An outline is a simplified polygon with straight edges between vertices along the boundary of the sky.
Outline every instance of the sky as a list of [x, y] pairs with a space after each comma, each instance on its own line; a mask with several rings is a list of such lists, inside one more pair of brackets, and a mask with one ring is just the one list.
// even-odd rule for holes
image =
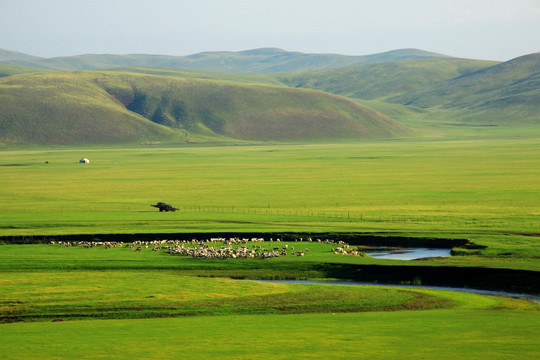
[[416, 48], [457, 57], [504, 61], [520, 56], [540, 51], [540, 0], [285, 0], [0, 0], [0, 48], [43, 57], [50, 57], [86, 54], [156, 54], [181, 56], [208, 51], [239, 51], [267, 47], [307, 53], [334, 53], [346, 55], [365, 55], [406, 48]]

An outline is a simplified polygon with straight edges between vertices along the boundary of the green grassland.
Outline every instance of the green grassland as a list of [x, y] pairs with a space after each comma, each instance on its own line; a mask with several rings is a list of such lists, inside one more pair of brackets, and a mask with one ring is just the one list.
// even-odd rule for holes
[[[486, 249], [464, 249], [451, 259], [410, 262], [406, 265], [506, 268], [539, 271], [538, 137], [513, 138], [496, 136], [461, 140], [433, 139], [322, 144], [267, 144], [238, 146], [132, 147], [56, 147], [25, 149], [5, 149], [0, 152], [0, 226], [2, 235], [34, 235], [160, 232], [250, 232], [281, 231], [314, 233], [351, 231], [361, 233], [431, 237], [469, 238]], [[527, 301], [427, 289], [266, 283], [230, 279], [328, 278], [327, 264], [373, 264], [391, 266], [406, 263], [332, 254], [330, 244], [309, 244], [310, 253], [303, 257], [290, 256], [266, 260], [208, 260], [170, 255], [163, 251], [71, 247], [35, 245], [0, 245], [0, 315], [5, 323], [0, 325], [0, 357], [8, 359], [55, 358], [251, 358], [393, 358], [447, 358], [502, 359], [538, 357], [538, 305]], [[181, 208], [177, 213], [162, 213], [149, 206], [163, 200]], [[92, 161], [88, 164], [77, 163], [83, 155]]]
[[[0, 359], [51, 358], [284, 358], [521, 359], [538, 357], [539, 305], [525, 300], [434, 290], [408, 288], [271, 283], [232, 279], [350, 279], [349, 269], [380, 265], [388, 269], [479, 269], [534, 274], [540, 270], [540, 135], [537, 118], [535, 55], [490, 67], [491, 63], [447, 58], [361, 66], [309, 74], [223, 74], [169, 69], [125, 68], [125, 73], [114, 71], [57, 72], [11, 76], [0, 79], [0, 135], [0, 236], [20, 236], [26, 242], [45, 235], [116, 234], [183, 233], [192, 238], [219, 233], [296, 233], [300, 236], [346, 233], [360, 235], [468, 239], [474, 244], [455, 249], [451, 258], [406, 262], [333, 254], [333, 244], [300, 243], [311, 250], [303, 258], [290, 255], [271, 259], [203, 259], [172, 255], [164, 251], [70, 247], [36, 244], [14, 245], [4, 238], [0, 253]], [[289, 67], [303, 62], [297, 55], [269, 49], [251, 54], [232, 54], [228, 67], [248, 60], [242, 56], [276, 56]], [[94, 56], [53, 61], [68, 64], [73, 60], [107, 66], [111, 57]], [[288, 88], [281, 83], [286, 75], [289, 85], [322, 89], [355, 98], [357, 102], [318, 91]], [[162, 213], [150, 206], [162, 200], [179, 208], [178, 212]], [[224, 54], [199, 54], [209, 67]], [[82, 156], [91, 159], [89, 164], [77, 163]], [[402, 56], [429, 56], [413, 51]], [[111, 60], [136, 61], [130, 56]], [[374, 78], [383, 82], [368, 88]], [[466, 91], [473, 81], [474, 93]]]
[[[4, 229], [10, 222], [15, 230], [18, 225], [10, 213], [19, 217], [21, 223], [44, 223], [38, 229], [47, 231], [47, 226], [55, 227], [54, 233], [71, 232], [68, 227], [63, 231], [50, 221], [56, 217], [59, 223], [73, 217], [88, 218], [88, 223], [94, 223], [102, 216], [111, 220], [131, 217], [135, 220], [160, 219], [153, 226], [166, 219], [182, 221], [184, 216], [205, 216], [202, 210], [229, 215], [287, 216], [292, 220], [309, 215], [314, 223], [336, 216], [336, 221], [343, 220], [343, 213], [348, 212], [354, 219], [367, 221], [373, 227], [375, 218], [397, 218], [422, 220], [447, 221], [450, 230], [453, 222], [457, 230], [467, 220], [478, 219], [476, 226], [495, 224], [497, 220], [511, 223], [524, 230], [534, 231], [537, 224], [530, 225], [538, 211], [538, 163], [536, 139], [495, 139], [476, 141], [433, 141], [373, 142], [361, 144], [278, 145], [226, 147], [135, 148], [130, 149], [114, 148], [16, 150], [2, 151], [2, 194]], [[174, 214], [160, 214], [148, 205], [162, 200], [171, 202], [186, 211]], [[77, 164], [84, 155], [92, 160], [89, 165]], [[44, 214], [48, 218], [43, 220], [32, 214]], [[21, 233], [33, 230], [28, 226]], [[16, 231], [4, 230], [4, 234]]]
[[[539, 233], [539, 163], [537, 138], [511, 139], [500, 138], [452, 141], [411, 140], [398, 142], [387, 142], [209, 147], [114, 148], [2, 150], [1, 179], [0, 235], [33, 235], [161, 232], [165, 233], [298, 231], [303, 232], [379, 232], [442, 237], [481, 238], [495, 258], [498, 252], [513, 254], [534, 264], [538, 253], [536, 237], [526, 236]], [[149, 206], [159, 201], [168, 202], [181, 209], [175, 213], [162, 213]], [[91, 164], [78, 164], [83, 155], [91, 160]]]
[[19, 323], [0, 326], [3, 351], [6, 359], [54, 358], [59, 359], [75, 358], [84, 359], [106, 358], [111, 359], [153, 358], [168, 359], [188, 358], [211, 359], [312, 359], [323, 358], [350, 359], [387, 359], [391, 358], [410, 359], [531, 359], [539, 356], [535, 339], [538, 335], [538, 318], [527, 311], [456, 310], [452, 311], [425, 311], [345, 314], [257, 315], [158, 319], [89, 321], [48, 323]]
[[2, 291], [2, 305], [0, 309], [0, 318], [5, 322], [32, 321], [50, 321], [60, 318], [64, 320], [141, 318], [220, 315], [313, 313], [417, 310], [462, 307], [518, 309], [538, 310], [539, 306], [527, 301], [430, 291], [424, 289], [420, 290], [362, 286], [298, 284], [277, 283], [188, 276], [183, 276], [181, 271], [108, 271], [44, 272], [5, 273], [1, 275]]

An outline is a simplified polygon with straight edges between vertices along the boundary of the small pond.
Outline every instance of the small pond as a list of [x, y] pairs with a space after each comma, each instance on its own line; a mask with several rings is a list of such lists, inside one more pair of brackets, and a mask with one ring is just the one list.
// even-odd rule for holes
[[377, 248], [371, 248], [362, 250], [365, 254], [371, 257], [379, 259], [407, 260], [413, 260], [425, 258], [442, 257], [449, 257], [451, 249], [441, 249], [419, 248], [397, 248], [379, 247]]

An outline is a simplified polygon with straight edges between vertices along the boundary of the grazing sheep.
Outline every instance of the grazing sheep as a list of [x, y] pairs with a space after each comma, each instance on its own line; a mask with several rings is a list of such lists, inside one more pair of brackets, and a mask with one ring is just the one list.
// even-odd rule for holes
[[[209, 259], [209, 258], [230, 259], [269, 259], [281, 256], [287, 256], [288, 249], [291, 249], [293, 255], [299, 256], [303, 256], [310, 250], [300, 251], [295, 251], [294, 246], [289, 246], [287, 243], [282, 246], [276, 246], [269, 249], [265, 248], [260, 245], [254, 245], [248, 246], [247, 242], [264, 242], [264, 238], [239, 238], [235, 237], [230, 239], [220, 238], [214, 238], [203, 240], [194, 239], [188, 240], [169, 240], [165, 239], [150, 241], [135, 240], [131, 243], [127, 243], [114, 241], [51, 241], [50, 245], [59, 245], [68, 247], [77, 246], [86, 248], [103, 247], [106, 249], [117, 247], [122, 248], [128, 248], [137, 252], [141, 252], [144, 248], [151, 248], [155, 253], [164, 249], [170, 254]], [[221, 242], [223, 246], [216, 246], [212, 244]], [[281, 242], [281, 239], [270, 239], [273, 241]]]

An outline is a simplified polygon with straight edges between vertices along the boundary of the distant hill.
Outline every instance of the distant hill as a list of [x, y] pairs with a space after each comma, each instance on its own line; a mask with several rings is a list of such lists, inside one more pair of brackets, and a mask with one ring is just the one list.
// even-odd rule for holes
[[46, 70], [41, 69], [31, 68], [19, 66], [3, 64], [0, 64], [0, 77], [10, 76], [14, 75], [31, 73], [38, 72], [42, 72]]
[[22, 63], [27, 62], [29, 63], [34, 61], [38, 61], [44, 60], [43, 58], [25, 54], [23, 53], [8, 50], [2, 49], [0, 49], [0, 63], [7, 63], [7, 64], [20, 62]]
[[462, 111], [465, 118], [472, 121], [477, 120], [484, 122], [505, 122], [510, 123], [529, 122], [540, 123], [540, 53], [536, 53], [517, 58], [497, 65], [479, 70], [408, 93], [387, 99], [391, 102], [423, 108], [436, 108]]
[[362, 99], [369, 99], [382, 98], [423, 88], [497, 64], [497, 62], [451, 58], [437, 58], [435, 59], [421, 59], [396, 61], [345, 67], [334, 69], [284, 75], [280, 78], [283, 83], [293, 87], [297, 87], [317, 89], [351, 98]]
[[141, 67], [118, 67], [114, 68], [104, 69], [102, 71], [121, 72], [165, 76], [166, 76], [212, 80], [221, 80], [244, 83], [261, 84], [287, 87], [289, 86], [282, 82], [281, 77], [271, 73], [264, 74], [262, 73], [237, 73], [215, 72], [196, 70], [188, 70], [165, 68]]
[[309, 54], [272, 48], [265, 48], [238, 52], [207, 52], [186, 56], [146, 55], [142, 54], [128, 55], [91, 54], [66, 57], [41, 58], [3, 50], [4, 57], [0, 51], [0, 63], [22, 66], [56, 70], [75, 70], [98, 69], [117, 67], [151, 67], [224, 72], [261, 73], [292, 72], [310, 71], [354, 65], [412, 59], [435, 58], [447, 57], [445, 55], [414, 49], [395, 50], [378, 54], [359, 56], [349, 56], [334, 54]]
[[451, 58], [441, 58], [439, 59], [426, 59], [408, 60], [352, 66], [333, 69], [296, 73], [231, 73], [161, 68], [133, 67], [126, 67], [107, 69], [109, 71], [119, 71], [146, 74], [204, 79], [223, 80], [239, 82], [264, 84], [320, 90], [354, 99], [380, 99], [420, 89], [482, 69], [498, 64], [500, 62]]
[[[43, 134], [43, 141], [49, 141], [49, 131], [27, 125], [24, 131], [7, 132], [8, 109], [12, 119], [19, 118], [36, 123], [42, 114], [57, 114], [61, 124], [86, 119], [92, 124], [96, 114], [113, 119], [100, 128], [112, 130], [102, 137], [97, 130], [95, 139], [87, 141], [121, 142], [160, 138], [186, 142], [204, 139], [291, 140], [400, 137], [408, 132], [387, 117], [396, 119], [413, 128], [431, 132], [434, 128], [472, 125], [506, 126], [540, 124], [540, 53], [528, 55], [502, 63], [491, 61], [460, 59], [414, 49], [406, 49], [365, 56], [347, 56], [331, 54], [307, 54], [267, 48], [237, 52], [208, 52], [182, 57], [151, 55], [90, 55], [45, 59], [0, 49], [0, 77], [15, 75], [20, 79], [3, 79], [0, 83], [0, 134], [5, 142], [20, 138], [39, 143], [38, 134]], [[31, 82], [38, 79], [54, 82], [54, 91], [68, 85], [73, 87], [73, 94], [34, 90], [49, 88]], [[101, 71], [54, 73], [29, 76], [23, 74], [47, 69], [97, 69]], [[60, 142], [86, 140], [67, 134], [63, 137], [56, 135]], [[339, 97], [345, 97], [377, 109], [388, 117]], [[131, 130], [115, 133], [112, 127], [129, 124]], [[83, 99], [84, 111], [77, 115], [81, 105], [74, 99]], [[15, 81], [21, 89], [15, 95]], [[89, 111], [90, 102], [96, 109]], [[45, 100], [53, 94], [55, 100]]]
[[227, 139], [253, 140], [300, 141], [335, 139], [376, 139], [408, 136], [409, 132], [401, 125], [376, 112], [344, 98], [317, 91], [219, 81], [109, 72], [85, 71], [81, 72], [49, 72], [0, 78], [0, 142], [7, 144], [17, 143], [44, 144], [92, 144], [155, 141], [178, 142], [203, 141], [223, 141]]

